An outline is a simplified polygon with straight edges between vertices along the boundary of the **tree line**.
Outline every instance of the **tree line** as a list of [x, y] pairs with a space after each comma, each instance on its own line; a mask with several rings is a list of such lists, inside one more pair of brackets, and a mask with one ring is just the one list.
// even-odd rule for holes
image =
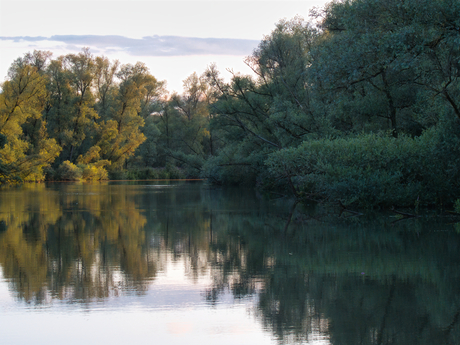
[[201, 177], [218, 184], [247, 184], [290, 193], [300, 199], [339, 201], [346, 205], [372, 207], [434, 205], [453, 204], [459, 194], [460, 66], [460, 2], [453, 0], [345, 0], [332, 2], [312, 13], [307, 21], [299, 17], [280, 21], [245, 61], [254, 73], [250, 76], [234, 73], [230, 81], [224, 81], [214, 64], [201, 75], [193, 74], [185, 80], [183, 93], [166, 96], [165, 82], [154, 79], [144, 64], [124, 65], [103, 57], [93, 57], [88, 49], [52, 60], [49, 52], [32, 52], [14, 62], [2, 87], [0, 111], [1, 157], [0, 174], [3, 181], [53, 179], [80, 179], [184, 177]]

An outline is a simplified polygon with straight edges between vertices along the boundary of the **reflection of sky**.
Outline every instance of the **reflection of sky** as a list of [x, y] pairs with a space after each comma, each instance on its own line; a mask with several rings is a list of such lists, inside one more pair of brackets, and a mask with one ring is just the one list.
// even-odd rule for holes
[[[15, 301], [14, 294], [16, 293], [8, 290], [8, 281], [0, 279], [0, 307], [13, 306], [29, 310], [34, 308], [71, 310], [75, 309], [104, 310], [109, 310], [114, 311], [126, 308], [131, 308], [149, 310], [165, 310], [207, 307], [204, 295], [205, 290], [212, 286], [211, 271], [208, 269], [197, 277], [191, 278], [186, 258], [173, 260], [171, 253], [168, 253], [164, 263], [165, 268], [157, 274], [150, 284], [147, 291], [139, 297], [136, 292], [129, 290], [119, 291], [118, 296], [111, 295], [107, 298], [78, 303], [64, 299], [63, 301], [57, 300], [52, 300], [52, 296], [48, 296], [45, 303], [50, 305], [37, 307], [32, 304], [28, 304], [21, 301]], [[235, 301], [231, 293], [227, 291], [226, 293], [219, 297], [219, 304], [233, 305], [241, 303], [245, 305], [253, 305], [254, 301], [250, 299]], [[114, 281], [123, 281], [121, 271], [118, 279], [117, 269], [114, 269]], [[0, 277], [3, 278], [3, 272], [0, 266]]]
[[[48, 306], [37, 308], [22, 302], [16, 302], [7, 288], [7, 283], [0, 279], [0, 328], [2, 344], [94, 344], [98, 343], [117, 344], [205, 344], [234, 345], [276, 344], [269, 330], [265, 331], [253, 314], [256, 298], [249, 298], [235, 301], [230, 293], [225, 293], [216, 305], [211, 306], [207, 304], [203, 295], [204, 290], [210, 287], [211, 279], [209, 272], [192, 279], [188, 276], [187, 264], [184, 259], [174, 261], [168, 256], [164, 271], [159, 273], [143, 296], [129, 295], [112, 297], [102, 301], [85, 304], [68, 304], [55, 300]], [[327, 342], [313, 344], [328, 344]]]
[[[2, 333], [2, 344], [89, 344], [195, 344], [243, 345], [266, 344], [275, 343], [270, 338], [270, 334], [262, 330], [260, 325], [248, 315], [244, 308], [240, 307], [223, 311], [218, 309], [202, 309], [150, 312], [143, 310], [130, 309], [113, 312], [104, 311], [91, 313], [77, 312], [65, 313], [41, 311], [9, 315], [0, 314], [0, 329]], [[27, 331], [23, 331], [26, 325]]]
[[0, 281], [0, 310], [6, 308], [7, 305], [11, 305], [12, 304], [12, 300], [10, 292], [8, 290], [8, 285], [3, 278], [3, 270], [1, 266], [0, 267], [0, 279], [1, 277]]

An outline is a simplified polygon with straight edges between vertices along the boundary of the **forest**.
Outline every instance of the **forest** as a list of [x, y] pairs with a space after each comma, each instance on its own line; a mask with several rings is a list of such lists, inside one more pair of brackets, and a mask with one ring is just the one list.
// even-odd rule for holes
[[245, 61], [254, 73], [250, 76], [234, 73], [230, 81], [225, 81], [212, 63], [202, 75], [192, 74], [183, 83], [183, 93], [168, 94], [166, 82], [157, 80], [142, 62], [125, 65], [102, 56], [93, 56], [89, 49], [55, 58], [47, 51], [31, 51], [13, 62], [1, 87], [0, 102], [0, 180], [3, 185], [25, 181], [181, 178], [203, 178], [212, 183], [226, 185], [247, 185], [282, 194], [290, 194], [300, 200], [339, 202], [343, 205], [366, 208], [435, 206], [454, 205], [460, 210], [460, 33], [460, 2], [456, 0], [336, 0], [310, 13], [308, 21], [299, 17], [280, 21]]

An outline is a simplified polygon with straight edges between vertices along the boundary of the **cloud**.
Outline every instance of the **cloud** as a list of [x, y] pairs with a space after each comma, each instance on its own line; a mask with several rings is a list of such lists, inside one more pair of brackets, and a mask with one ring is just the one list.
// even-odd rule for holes
[[0, 41], [4, 40], [27, 43], [50, 41], [55, 42], [61, 42], [69, 47], [83, 47], [85, 46], [94, 47], [103, 51], [121, 51], [134, 56], [177, 56], [200, 55], [214, 55], [243, 56], [250, 55], [258, 45], [260, 41], [245, 39], [207, 38], [181, 37], [179, 36], [150, 36], [139, 39], [113, 35], [101, 36], [103, 35], [55, 35], [50, 37], [33, 37], [27, 36], [5, 37], [0, 37]]

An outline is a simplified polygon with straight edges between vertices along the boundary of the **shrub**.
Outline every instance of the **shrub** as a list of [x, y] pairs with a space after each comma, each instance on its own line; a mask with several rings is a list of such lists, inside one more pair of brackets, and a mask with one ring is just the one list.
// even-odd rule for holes
[[185, 179], [186, 177], [186, 176], [182, 170], [177, 167], [173, 165], [167, 165], [165, 169], [166, 174], [169, 176], [169, 179]]
[[[397, 139], [384, 134], [364, 134], [349, 138], [312, 140], [305, 142], [298, 147], [279, 151], [270, 155], [266, 163], [272, 179], [278, 179], [290, 173], [294, 184], [300, 193], [313, 194], [332, 201], [340, 200], [345, 204], [353, 204], [363, 207], [392, 206], [390, 205], [412, 206], [417, 202], [425, 205], [446, 202], [453, 203], [459, 191], [458, 174], [460, 163], [458, 151], [454, 153], [458, 140], [453, 140], [452, 132], [446, 136], [447, 126], [426, 130], [420, 137], [414, 138], [402, 135]], [[450, 138], [450, 144], [446, 138]]]
[[[257, 168], [261, 166], [260, 161], [260, 157], [248, 156], [250, 157], [234, 157], [230, 155], [220, 155], [218, 156], [214, 156], [209, 158], [204, 165], [200, 177], [207, 178], [210, 182], [219, 184], [230, 185], [256, 185], [257, 174], [261, 171]], [[234, 163], [235, 160], [238, 163]]]
[[186, 177], [182, 170], [172, 165], [169, 165], [165, 168], [152, 168], [150, 167], [146, 168], [134, 169], [118, 171], [111, 171], [109, 174], [110, 179], [117, 180], [143, 180], [166, 179], [183, 179]]
[[67, 160], [61, 163], [56, 172], [56, 176], [58, 180], [71, 181], [77, 181], [81, 180], [82, 176], [82, 171], [79, 167]]
[[83, 171], [82, 172], [82, 178], [85, 180], [107, 180], [108, 178], [108, 173], [106, 169], [102, 166], [95, 164], [89, 164], [82, 166]]
[[108, 172], [108, 178], [111, 180], [126, 180], [127, 178], [127, 171], [123, 170], [112, 170]]

